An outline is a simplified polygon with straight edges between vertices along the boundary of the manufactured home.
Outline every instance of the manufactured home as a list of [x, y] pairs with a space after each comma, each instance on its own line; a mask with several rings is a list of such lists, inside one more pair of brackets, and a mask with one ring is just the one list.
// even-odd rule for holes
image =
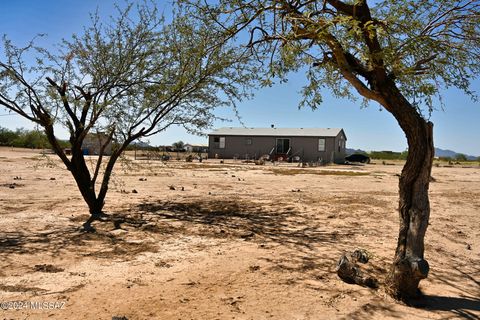
[[186, 152], [201, 153], [207, 153], [208, 151], [208, 145], [202, 144], [190, 144], [188, 143], [184, 145], [184, 148]]
[[227, 127], [218, 129], [209, 134], [209, 158], [218, 158], [227, 159], [231, 158], [244, 159], [258, 159], [262, 157], [272, 160], [279, 161], [326, 162], [344, 163], [346, 143], [347, 139], [343, 129], [339, 128], [276, 128], [272, 126], [271, 128], [243, 128]]
[[108, 142], [108, 137], [105, 133], [99, 132], [101, 133], [89, 133], [85, 138], [82, 144], [82, 149], [84, 154], [89, 155], [99, 155], [101, 151], [103, 145], [106, 144], [105, 148], [103, 151], [103, 155], [112, 155], [112, 141]]

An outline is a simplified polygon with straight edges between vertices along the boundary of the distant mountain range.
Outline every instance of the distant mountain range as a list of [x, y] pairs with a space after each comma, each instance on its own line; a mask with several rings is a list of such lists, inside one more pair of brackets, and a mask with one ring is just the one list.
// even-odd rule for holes
[[[446, 149], [435, 148], [435, 157], [449, 157], [453, 159], [460, 153], [458, 153], [454, 151]], [[366, 151], [359, 149], [353, 149], [347, 148], [346, 151], [347, 154], [362, 153], [367, 153]], [[467, 159], [470, 160], [475, 160], [479, 157], [478, 156], [466, 155]]]
[[[445, 149], [435, 148], [435, 156], [438, 157], [446, 157], [455, 158], [459, 153], [456, 152], [451, 150]], [[478, 156], [466, 155], [467, 159], [470, 160], [475, 160], [479, 157]]]

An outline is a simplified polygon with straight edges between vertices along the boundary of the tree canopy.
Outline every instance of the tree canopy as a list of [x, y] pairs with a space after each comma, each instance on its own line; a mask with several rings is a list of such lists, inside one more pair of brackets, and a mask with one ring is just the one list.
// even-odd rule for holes
[[238, 1], [222, 0], [217, 4], [206, 4], [202, 1], [188, 1], [193, 7], [197, 15], [217, 21], [217, 27], [234, 36], [245, 39], [245, 44], [254, 51], [259, 62], [267, 66], [267, 76], [285, 78], [290, 71], [305, 70], [309, 81], [302, 91], [304, 99], [301, 104], [316, 108], [322, 101], [322, 88], [328, 88], [337, 97], [355, 97], [353, 89], [367, 100], [379, 101], [374, 74], [393, 79], [405, 97], [420, 110], [430, 112], [436, 108], [437, 99], [441, 98], [442, 90], [451, 87], [457, 87], [472, 97], [477, 98], [470, 87], [471, 81], [480, 71], [479, 31], [480, 19], [478, 1], [472, 0], [396, 1], [392, 0], [374, 1], [370, 4], [363, 0], [347, 1], [286, 1]]
[[[222, 34], [211, 28], [211, 23], [195, 21], [176, 8], [171, 22], [167, 22], [153, 2], [145, 2], [136, 6], [132, 2], [117, 8], [117, 13], [105, 22], [98, 13], [92, 14], [90, 24], [84, 28], [84, 32], [60, 43], [58, 51], [50, 51], [37, 46], [34, 40], [21, 48], [4, 36], [4, 57], [0, 58], [0, 105], [37, 124], [43, 129], [54, 150], [74, 177], [80, 190], [90, 209], [92, 217], [101, 214], [110, 176], [117, 159], [132, 141], [158, 133], [172, 125], [181, 125], [191, 132], [197, 133], [210, 125], [215, 117], [213, 109], [226, 106], [235, 107], [235, 103], [248, 95], [247, 85], [256, 78], [247, 67], [247, 53], [220, 41]], [[100, 154], [91, 173], [85, 163], [82, 144], [89, 133], [102, 133]], [[55, 135], [59, 125], [68, 128], [72, 156], [68, 158]], [[103, 153], [107, 145], [116, 141], [113, 151], [103, 167]], [[101, 185], [97, 193], [97, 179]]]
[[150, 136], [164, 129], [167, 125], [180, 124], [195, 132], [209, 125], [214, 118], [212, 111], [215, 107], [230, 105], [245, 96], [245, 91], [238, 89], [237, 83], [243, 83], [250, 78], [243, 67], [244, 57], [232, 48], [217, 45], [217, 36], [205, 25], [193, 24], [187, 17], [178, 15], [172, 23], [167, 24], [156, 7], [140, 6], [135, 11], [131, 3], [126, 9], [118, 8], [118, 14], [107, 23], [101, 22], [98, 14], [93, 15], [91, 23], [82, 34], [73, 36], [71, 40], [64, 40], [58, 52], [51, 52], [35, 46], [33, 41], [24, 47], [17, 47], [4, 36], [5, 59], [0, 63], [0, 105], [36, 123], [42, 122], [47, 115], [54, 123], [66, 126], [72, 136], [81, 125], [88, 132], [93, 128], [103, 131], [115, 131], [115, 138], [120, 141], [129, 140], [135, 136]]
[[[269, 85], [274, 78], [286, 79], [290, 71], [305, 71], [308, 82], [302, 89], [303, 99], [299, 106], [318, 107], [322, 101], [322, 92], [324, 88], [330, 89], [335, 97], [355, 98], [357, 93], [364, 99], [364, 103], [375, 101], [393, 115], [404, 132], [407, 139], [409, 152], [399, 180], [399, 235], [394, 260], [387, 279], [387, 289], [393, 297], [405, 300], [417, 295], [419, 281], [427, 277], [429, 270], [429, 265], [424, 256], [424, 239], [430, 215], [430, 206], [428, 192], [434, 154], [433, 125], [429, 120], [429, 115], [435, 108], [444, 88], [453, 87], [459, 88], [473, 98], [477, 98], [471, 88], [471, 80], [480, 72], [480, 6], [477, 0], [368, 1], [364, 0], [292, 0], [252, 1], [223, 0], [213, 3], [200, 0], [184, 0], [194, 15], [217, 22], [216, 29], [223, 32], [233, 40], [244, 41], [244, 45], [251, 49], [259, 65], [263, 67], [266, 77], [264, 84]], [[354, 279], [357, 269], [353, 264], [347, 264], [338, 269], [344, 271], [346, 266]]]

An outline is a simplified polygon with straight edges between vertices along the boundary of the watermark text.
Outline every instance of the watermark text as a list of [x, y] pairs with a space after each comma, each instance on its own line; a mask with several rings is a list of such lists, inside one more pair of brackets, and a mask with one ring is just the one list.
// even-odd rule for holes
[[0, 301], [0, 309], [5, 310], [20, 310], [24, 309], [31, 310], [44, 310], [65, 309], [66, 301]]

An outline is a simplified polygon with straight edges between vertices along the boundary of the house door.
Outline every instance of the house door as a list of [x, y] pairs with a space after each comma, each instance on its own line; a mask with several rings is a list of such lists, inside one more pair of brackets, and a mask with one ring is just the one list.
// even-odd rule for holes
[[276, 153], [279, 154], [286, 154], [290, 148], [290, 139], [286, 138], [277, 138], [276, 141]]

